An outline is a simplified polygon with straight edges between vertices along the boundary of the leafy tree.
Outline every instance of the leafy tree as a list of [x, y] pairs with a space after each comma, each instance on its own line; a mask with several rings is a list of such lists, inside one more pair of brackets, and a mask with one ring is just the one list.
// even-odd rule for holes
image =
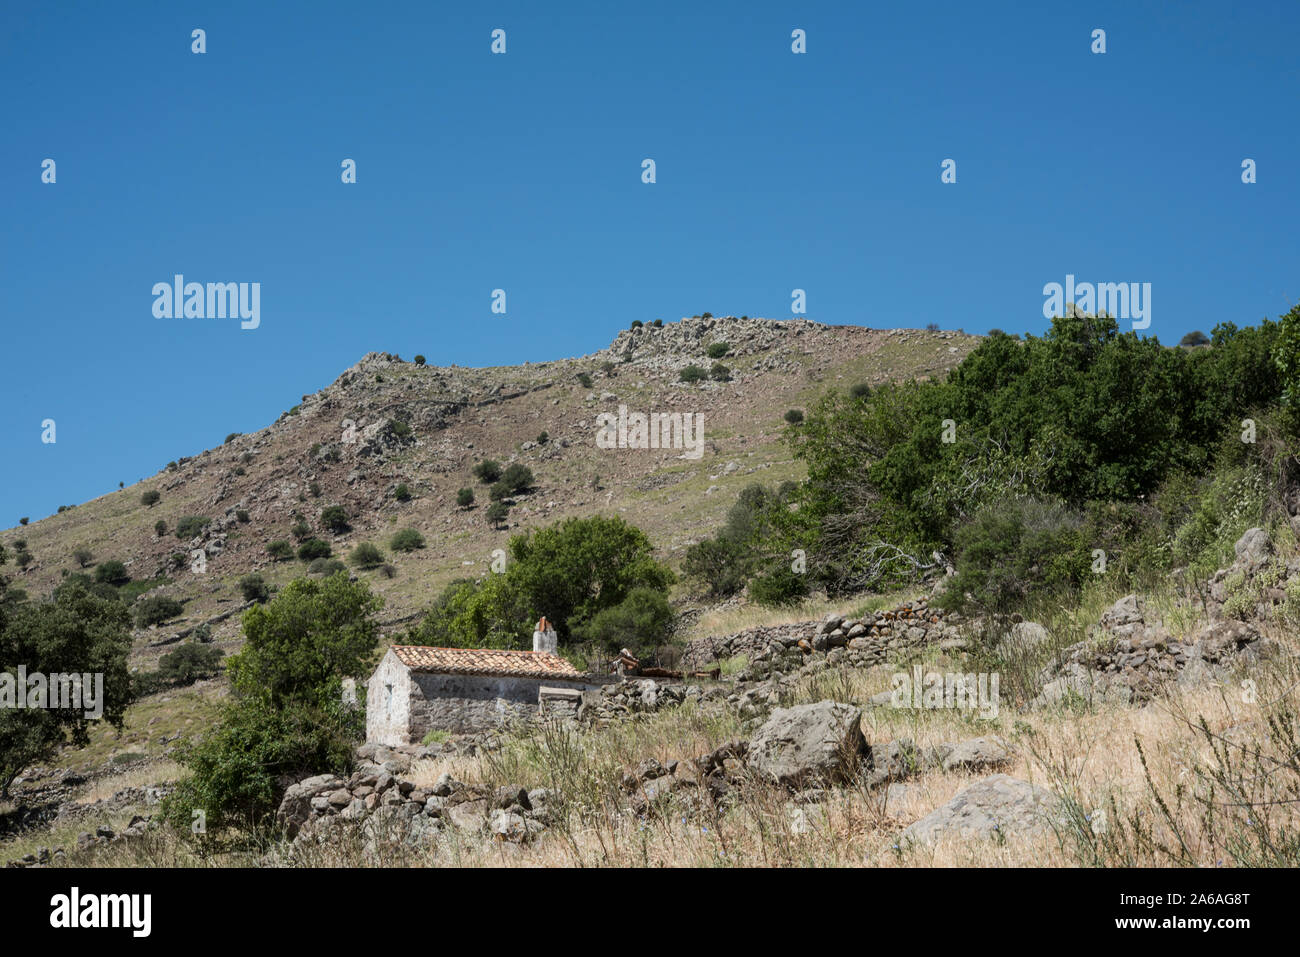
[[312, 575], [329, 576], [341, 571], [345, 571], [346, 567], [343, 562], [332, 558], [317, 558], [310, 563], [308, 567], [308, 574]]
[[336, 533], [346, 532], [350, 528], [348, 512], [341, 505], [331, 505], [322, 510], [320, 519], [323, 526]]
[[159, 501], [161, 497], [160, 493], [156, 490], [148, 490], [142, 493], [140, 501], [145, 506], [151, 507]]
[[496, 460], [486, 459], [476, 465], [472, 470], [475, 477], [485, 484], [490, 484], [499, 480], [502, 472], [500, 464]]
[[80, 546], [75, 549], [73, 553], [74, 559], [81, 568], [86, 568], [93, 562], [94, 556], [90, 549]]
[[414, 357], [414, 361], [417, 366], [424, 366], [426, 363], [426, 357], [422, 355], [418, 354]]
[[1199, 330], [1190, 332], [1183, 336], [1179, 343], [1180, 346], [1189, 347], [1199, 347], [1211, 344], [1211, 338]]
[[[83, 582], [63, 583], [48, 601], [15, 605], [0, 601], [0, 671], [15, 676], [18, 665], [24, 665], [29, 673], [102, 675], [102, 700], [94, 705], [102, 708], [102, 718], [120, 730], [130, 695], [130, 678], [126, 664], [131, 645], [129, 613], [120, 602], [90, 593]], [[6, 796], [15, 777], [28, 765], [47, 760], [67, 741], [80, 748], [88, 745], [93, 718], [86, 718], [86, 708], [19, 708], [0, 706], [0, 795]], [[0, 679], [0, 702], [7, 684], [12, 695], [28, 692]]]
[[[485, 518], [495, 527], [500, 527], [506, 520], [509, 514], [510, 506], [506, 501], [494, 499], [485, 511]], [[492, 487], [495, 491], [496, 486]]]
[[282, 540], [276, 540], [269, 543], [267, 547], [267, 553], [274, 561], [283, 561], [292, 558], [294, 551], [292, 546], [288, 541]]
[[469, 508], [474, 502], [474, 493], [472, 489], [468, 488], [461, 488], [457, 494], [457, 505], [462, 508]]
[[323, 706], [339, 699], [341, 678], [361, 675], [378, 639], [378, 626], [374, 616], [384, 603], [363, 581], [350, 582], [344, 573], [320, 580], [298, 579], [286, 585], [270, 603], [251, 607], [243, 614], [244, 649], [227, 661], [233, 690], [241, 697], [264, 700], [277, 708], [295, 699]]
[[155, 535], [160, 538], [167, 534], [167, 524], [165, 520], [159, 519], [154, 526]]
[[599, 611], [588, 622], [577, 625], [574, 631], [575, 636], [584, 640], [603, 645], [608, 651], [615, 652], [626, 647], [639, 657], [667, 639], [674, 623], [675, 615], [663, 591], [649, 587], [638, 587], [632, 589], [619, 604]]

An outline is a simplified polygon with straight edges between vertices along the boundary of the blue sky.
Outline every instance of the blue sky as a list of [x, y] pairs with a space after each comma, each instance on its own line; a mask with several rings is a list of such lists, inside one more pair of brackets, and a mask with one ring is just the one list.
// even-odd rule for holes
[[[1300, 202], [1297, 131], [1299, 3], [1061, 3], [557, 3], [244, 3], [8, 4], [0, 34], [4, 143], [0, 158], [5, 354], [0, 390], [0, 528], [106, 493], [238, 432], [258, 429], [371, 350], [426, 355], [432, 364], [508, 365], [594, 352], [630, 322], [702, 313], [791, 317], [791, 289], [807, 290], [807, 318], [830, 323], [1042, 332], [1043, 284], [1077, 279], [1152, 283], [1152, 334], [1171, 344], [1189, 330], [1277, 317], [1300, 299], [1295, 221]], [[152, 287], [179, 272], [192, 282], [261, 282], [261, 324], [154, 317]], [[492, 29], [506, 29], [507, 54], [490, 54]], [[1241, 183], [1241, 160], [1257, 161], [1258, 183]], [[790, 52], [792, 29], [807, 31], [807, 54]], [[957, 184], [939, 182], [945, 158], [957, 160]], [[494, 288], [507, 291], [507, 315], [491, 313]], [[340, 183], [343, 159], [357, 161], [357, 183]], [[1106, 30], [1107, 53], [1090, 52], [1092, 29]], [[206, 30], [207, 53], [191, 53], [192, 29]], [[657, 183], [641, 183], [642, 159], [656, 160]], [[41, 183], [43, 159], [57, 161], [57, 183]], [[41, 443], [41, 422], [57, 421], [57, 443]]]

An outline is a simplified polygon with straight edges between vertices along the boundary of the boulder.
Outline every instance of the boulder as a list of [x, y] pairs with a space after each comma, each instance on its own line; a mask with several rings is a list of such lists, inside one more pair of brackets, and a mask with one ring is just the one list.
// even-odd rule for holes
[[826, 700], [817, 703], [775, 709], [750, 742], [747, 757], [750, 767], [764, 777], [781, 784], [797, 787], [824, 781], [841, 780], [852, 774], [859, 758], [868, 755], [868, 746], [860, 726], [862, 711], [854, 706]]
[[949, 801], [903, 831], [902, 841], [928, 843], [945, 836], [954, 836], [964, 839], [987, 839], [996, 835], [1029, 835], [1045, 833], [1050, 829], [1053, 815], [1059, 814], [1059, 800], [1051, 792], [1022, 780], [1003, 774], [997, 774], [969, 785]]

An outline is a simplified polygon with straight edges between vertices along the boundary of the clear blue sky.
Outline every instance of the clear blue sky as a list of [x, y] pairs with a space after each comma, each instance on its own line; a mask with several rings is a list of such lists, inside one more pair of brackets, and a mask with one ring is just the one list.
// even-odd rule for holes
[[[789, 317], [791, 289], [807, 290], [809, 318], [830, 323], [1042, 332], [1043, 284], [1066, 279], [1152, 282], [1153, 334], [1169, 344], [1191, 329], [1278, 316], [1299, 300], [1298, 2], [1269, 3], [565, 3], [7, 3], [0, 33], [3, 133], [0, 167], [5, 358], [0, 385], [0, 528], [101, 495], [239, 431], [257, 430], [371, 350], [424, 355], [434, 364], [511, 364], [595, 352], [631, 321], [701, 313]], [[155, 319], [151, 287], [178, 272], [189, 280], [261, 282], [261, 328], [243, 332], [235, 320]], [[1259, 183], [1242, 185], [1240, 162], [1256, 159]], [[490, 32], [507, 30], [507, 54], [490, 54]], [[340, 183], [342, 159], [357, 160], [358, 183]], [[507, 315], [490, 312], [492, 289], [507, 290]], [[943, 159], [957, 160], [957, 184], [939, 182]], [[807, 54], [790, 52], [792, 29], [807, 30]], [[43, 419], [57, 421], [57, 445], [40, 443]], [[190, 53], [192, 29], [206, 29], [207, 53]], [[1090, 52], [1092, 29], [1106, 29], [1107, 53]], [[658, 183], [641, 183], [641, 161], [655, 159]], [[43, 159], [57, 161], [57, 183], [41, 183]]]

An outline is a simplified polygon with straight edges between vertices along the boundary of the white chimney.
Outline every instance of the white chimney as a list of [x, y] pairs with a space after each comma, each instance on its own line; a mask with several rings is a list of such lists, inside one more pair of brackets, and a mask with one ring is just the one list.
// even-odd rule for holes
[[554, 655], [558, 654], [558, 637], [556, 631], [546, 618], [542, 617], [537, 624], [533, 636], [533, 653], [542, 653]]

